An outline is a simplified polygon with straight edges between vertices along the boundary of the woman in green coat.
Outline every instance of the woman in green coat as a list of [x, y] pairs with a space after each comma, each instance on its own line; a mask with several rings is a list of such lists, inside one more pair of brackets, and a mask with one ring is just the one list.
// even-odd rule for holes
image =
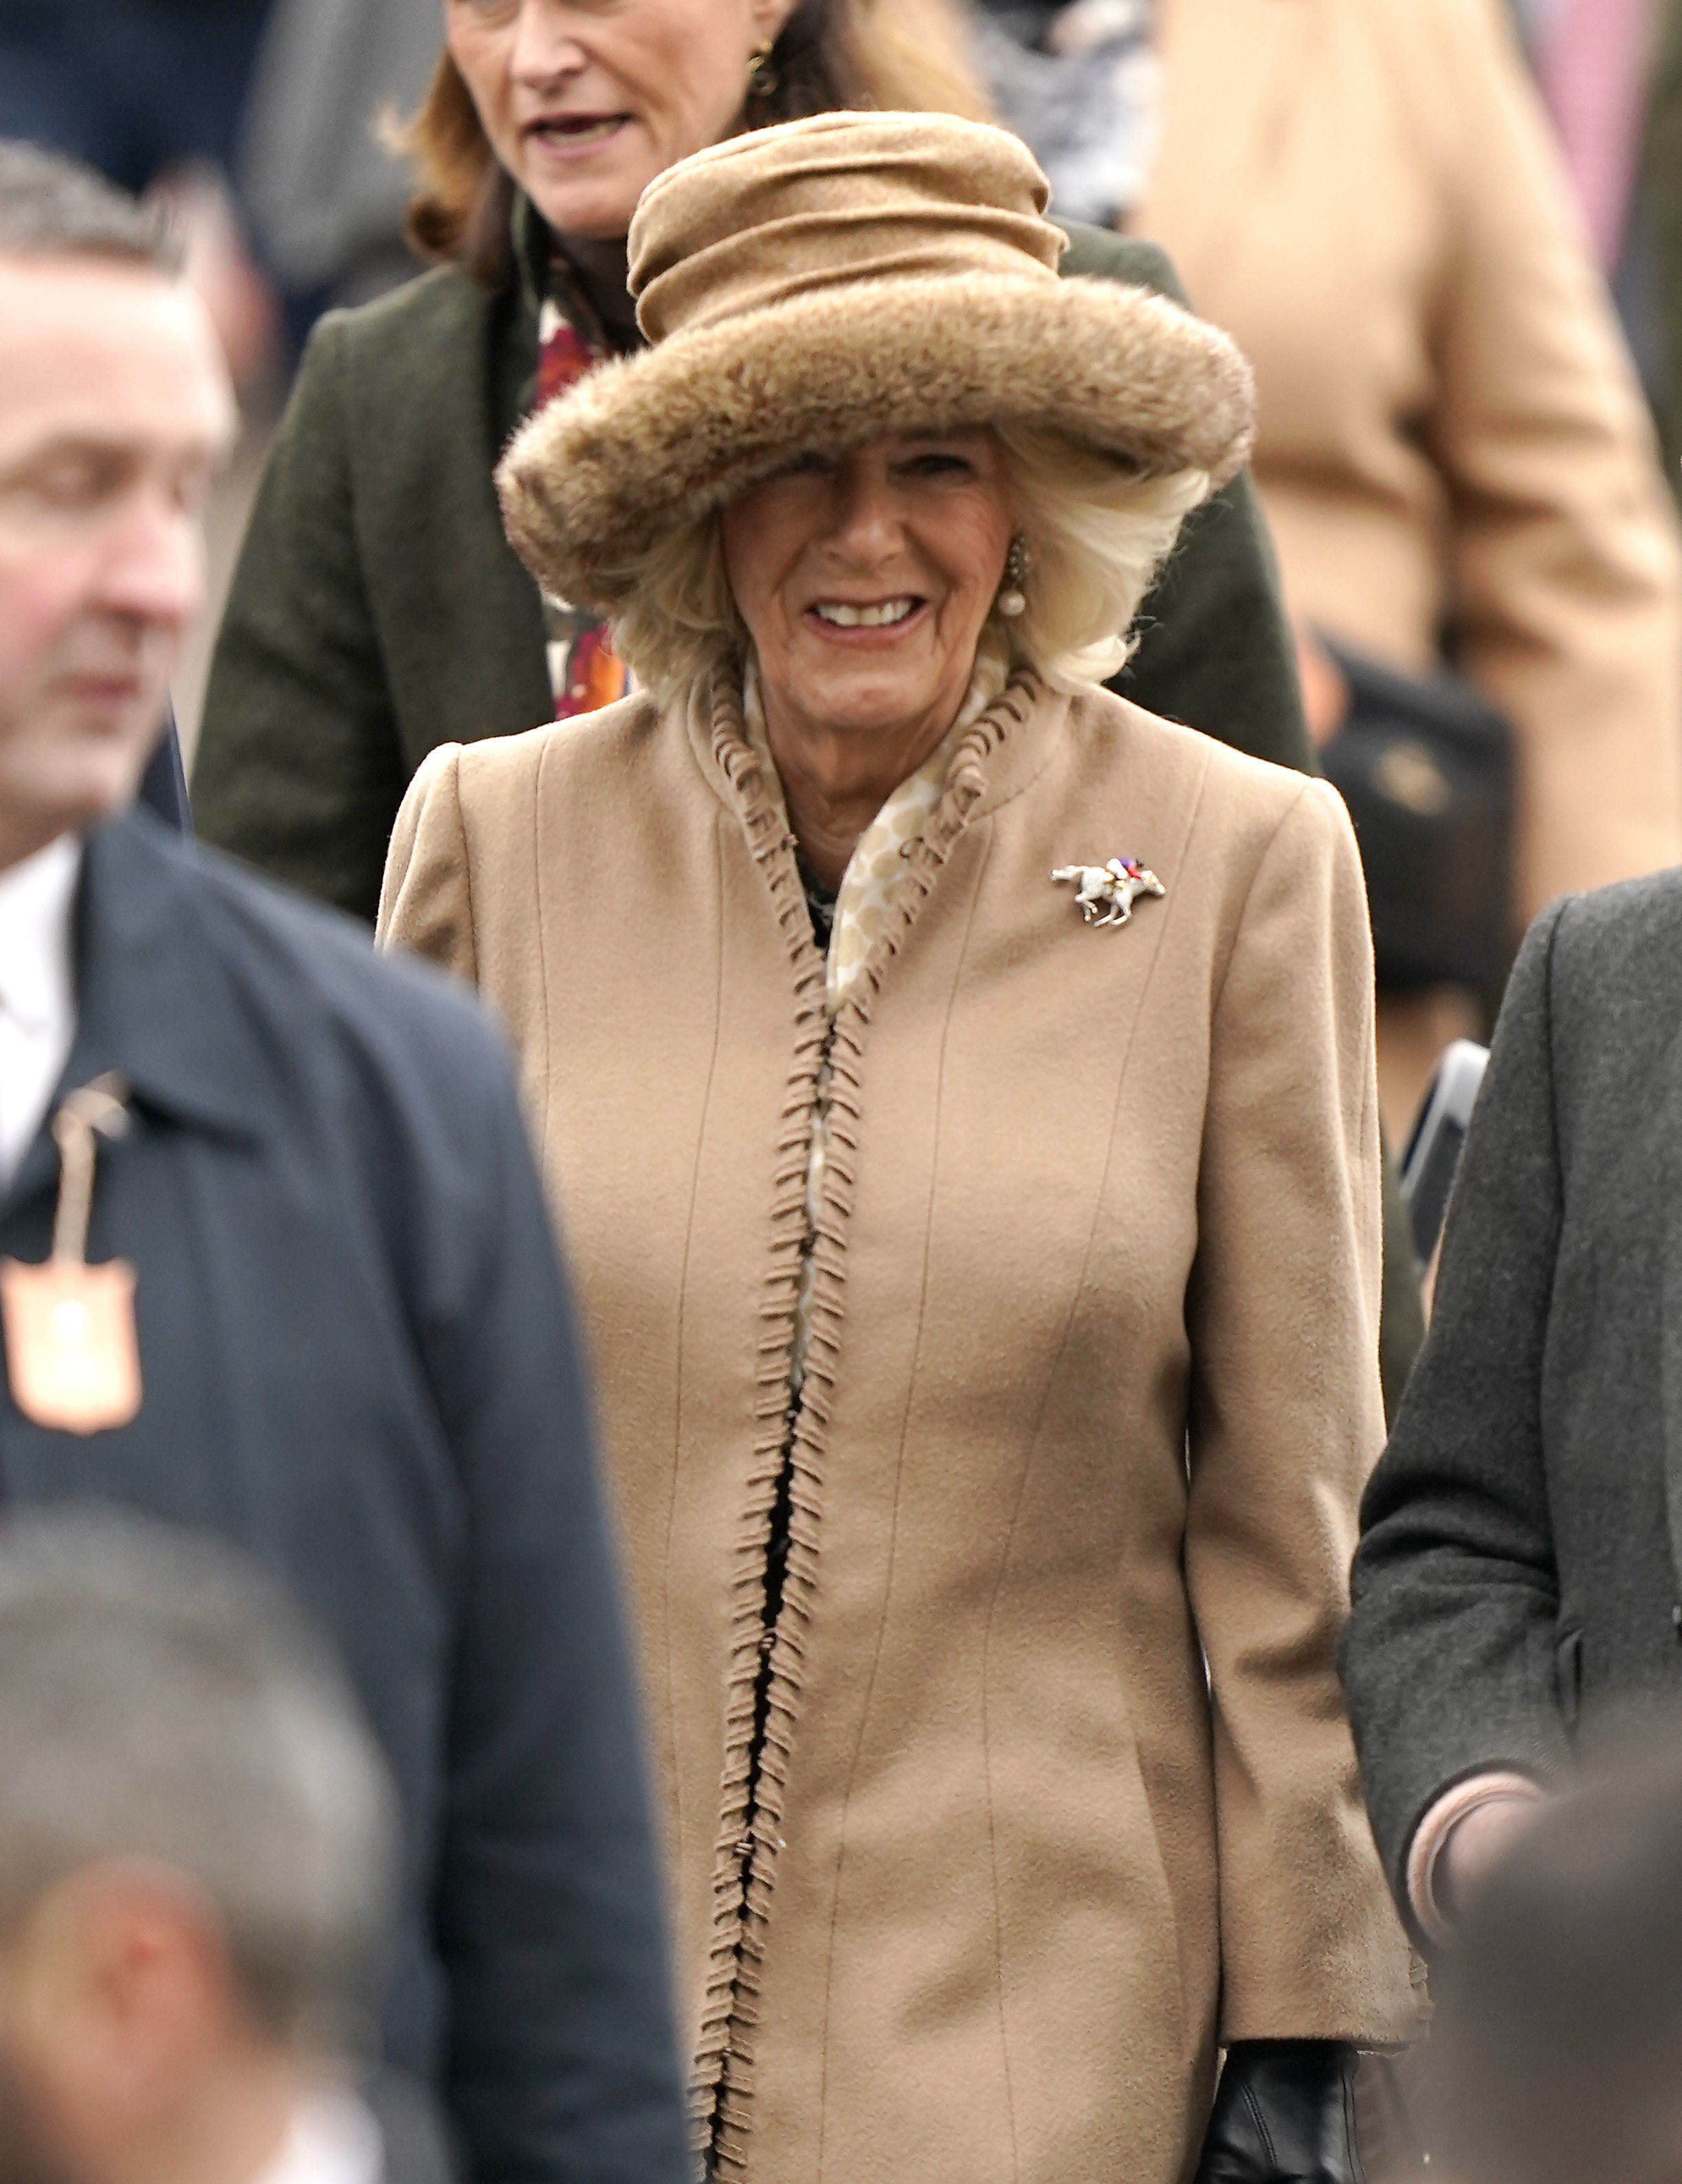
[[[849, 106], [983, 112], [947, 0], [630, 0], [608, 9], [576, 0], [445, 0], [445, 52], [409, 140], [422, 174], [411, 231], [439, 268], [375, 304], [326, 316], [310, 341], [256, 502], [214, 654], [193, 779], [194, 816], [203, 837], [287, 882], [371, 921], [393, 823], [409, 779], [436, 744], [519, 732], [620, 695], [621, 673], [590, 618], [539, 593], [504, 538], [491, 473], [521, 421], [599, 360], [641, 343], [625, 286], [624, 237], [642, 188], [677, 159], [740, 128]], [[1245, 475], [1199, 511], [1145, 608], [1142, 639], [1117, 686], [1143, 705], [1276, 762], [1313, 771], [1269, 545]], [[1151, 244], [1077, 226], [1061, 270], [1147, 286], [1178, 297], [1171, 267]], [[1384, 1334], [1387, 1395], [1397, 1392], [1420, 1333], [1411, 1254], [1395, 1217], [1390, 1218]]]

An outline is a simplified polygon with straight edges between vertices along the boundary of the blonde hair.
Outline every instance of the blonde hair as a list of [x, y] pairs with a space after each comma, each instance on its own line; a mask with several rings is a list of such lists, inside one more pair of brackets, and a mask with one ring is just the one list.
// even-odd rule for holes
[[[1054, 690], [1072, 694], [1102, 682], [1120, 670], [1131, 649], [1127, 632], [1186, 515], [1208, 495], [1210, 480], [1201, 470], [1145, 477], [1112, 459], [1043, 428], [1012, 424], [992, 428], [1002, 449], [1015, 529], [1027, 547], [1026, 607], [1018, 617], [989, 615], [982, 644], [1015, 667], [1027, 666]], [[662, 703], [725, 668], [741, 669], [750, 640], [726, 575], [718, 511], [714, 510], [674, 525], [623, 575], [632, 594], [612, 623], [614, 649]]]

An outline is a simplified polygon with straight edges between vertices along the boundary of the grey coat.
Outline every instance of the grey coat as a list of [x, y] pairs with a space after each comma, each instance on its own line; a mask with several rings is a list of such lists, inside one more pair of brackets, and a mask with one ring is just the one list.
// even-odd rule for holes
[[1532, 927], [1511, 981], [1448, 1219], [1431, 1330], [1367, 1498], [1342, 1663], [1373, 1825], [1399, 1899], [1408, 1846], [1423, 1814], [1456, 1780], [1495, 1764], [1549, 1780], [1564, 1774], [1584, 1730], [1635, 1700], [1682, 1700], [1682, 872], [1671, 872], [1556, 903]]

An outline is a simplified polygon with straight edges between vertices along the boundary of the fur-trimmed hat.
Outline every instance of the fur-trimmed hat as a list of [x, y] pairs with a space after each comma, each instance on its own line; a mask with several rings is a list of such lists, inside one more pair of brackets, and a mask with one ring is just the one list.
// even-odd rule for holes
[[802, 449], [855, 446], [890, 432], [1012, 422], [1053, 429], [1147, 476], [1201, 471], [1217, 488], [1247, 459], [1254, 393], [1249, 367], [1227, 337], [1156, 294], [1104, 280], [1060, 279], [1055, 270], [1067, 238], [1045, 218], [1047, 181], [1022, 142], [996, 128], [933, 114], [827, 114], [736, 137], [682, 161], [649, 186], [630, 229], [631, 286], [650, 350], [599, 367], [520, 431], [497, 473], [511, 542], [546, 588], [592, 610], [611, 614], [631, 593], [638, 561], [664, 528], [720, 506]]

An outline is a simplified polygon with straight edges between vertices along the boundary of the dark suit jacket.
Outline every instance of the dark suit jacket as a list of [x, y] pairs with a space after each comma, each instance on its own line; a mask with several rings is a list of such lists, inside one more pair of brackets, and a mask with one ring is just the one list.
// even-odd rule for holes
[[[688, 2176], [657, 1887], [627, 1660], [565, 1296], [504, 1053], [475, 1003], [416, 963], [377, 961], [359, 929], [202, 855], [137, 811], [90, 838], [78, 916], [80, 1028], [65, 1085], [118, 1069], [132, 1086], [132, 1128], [100, 1156], [89, 1256], [134, 1262], [144, 1401], [132, 1425], [83, 1439], [37, 1428], [0, 1394], [0, 1473], [12, 1503], [104, 1499], [226, 1535], [275, 1569], [337, 1645], [395, 1775], [405, 1823], [402, 1922], [384, 2016], [388, 2062], [442, 2090], [476, 2178], [530, 2184], [675, 2184]], [[0, 1253], [31, 1262], [47, 1256], [56, 1193], [57, 1157], [43, 1129], [0, 1206]]]
[[172, 833], [192, 836], [193, 823], [181, 745], [172, 710], [167, 717], [162, 735], [142, 773], [136, 801], [159, 818]]
[[1532, 927], [1509, 985], [1449, 1213], [1429, 1333], [1390, 1444], [1367, 1491], [1342, 1663], [1373, 1823], [1399, 1895], [1407, 1849], [1420, 1817], [1445, 1787], [1487, 1765], [1512, 1766], [1546, 1780], [1566, 1770], [1580, 1728], [1620, 1702], [1682, 1697], [1682, 870], [1558, 902]]

